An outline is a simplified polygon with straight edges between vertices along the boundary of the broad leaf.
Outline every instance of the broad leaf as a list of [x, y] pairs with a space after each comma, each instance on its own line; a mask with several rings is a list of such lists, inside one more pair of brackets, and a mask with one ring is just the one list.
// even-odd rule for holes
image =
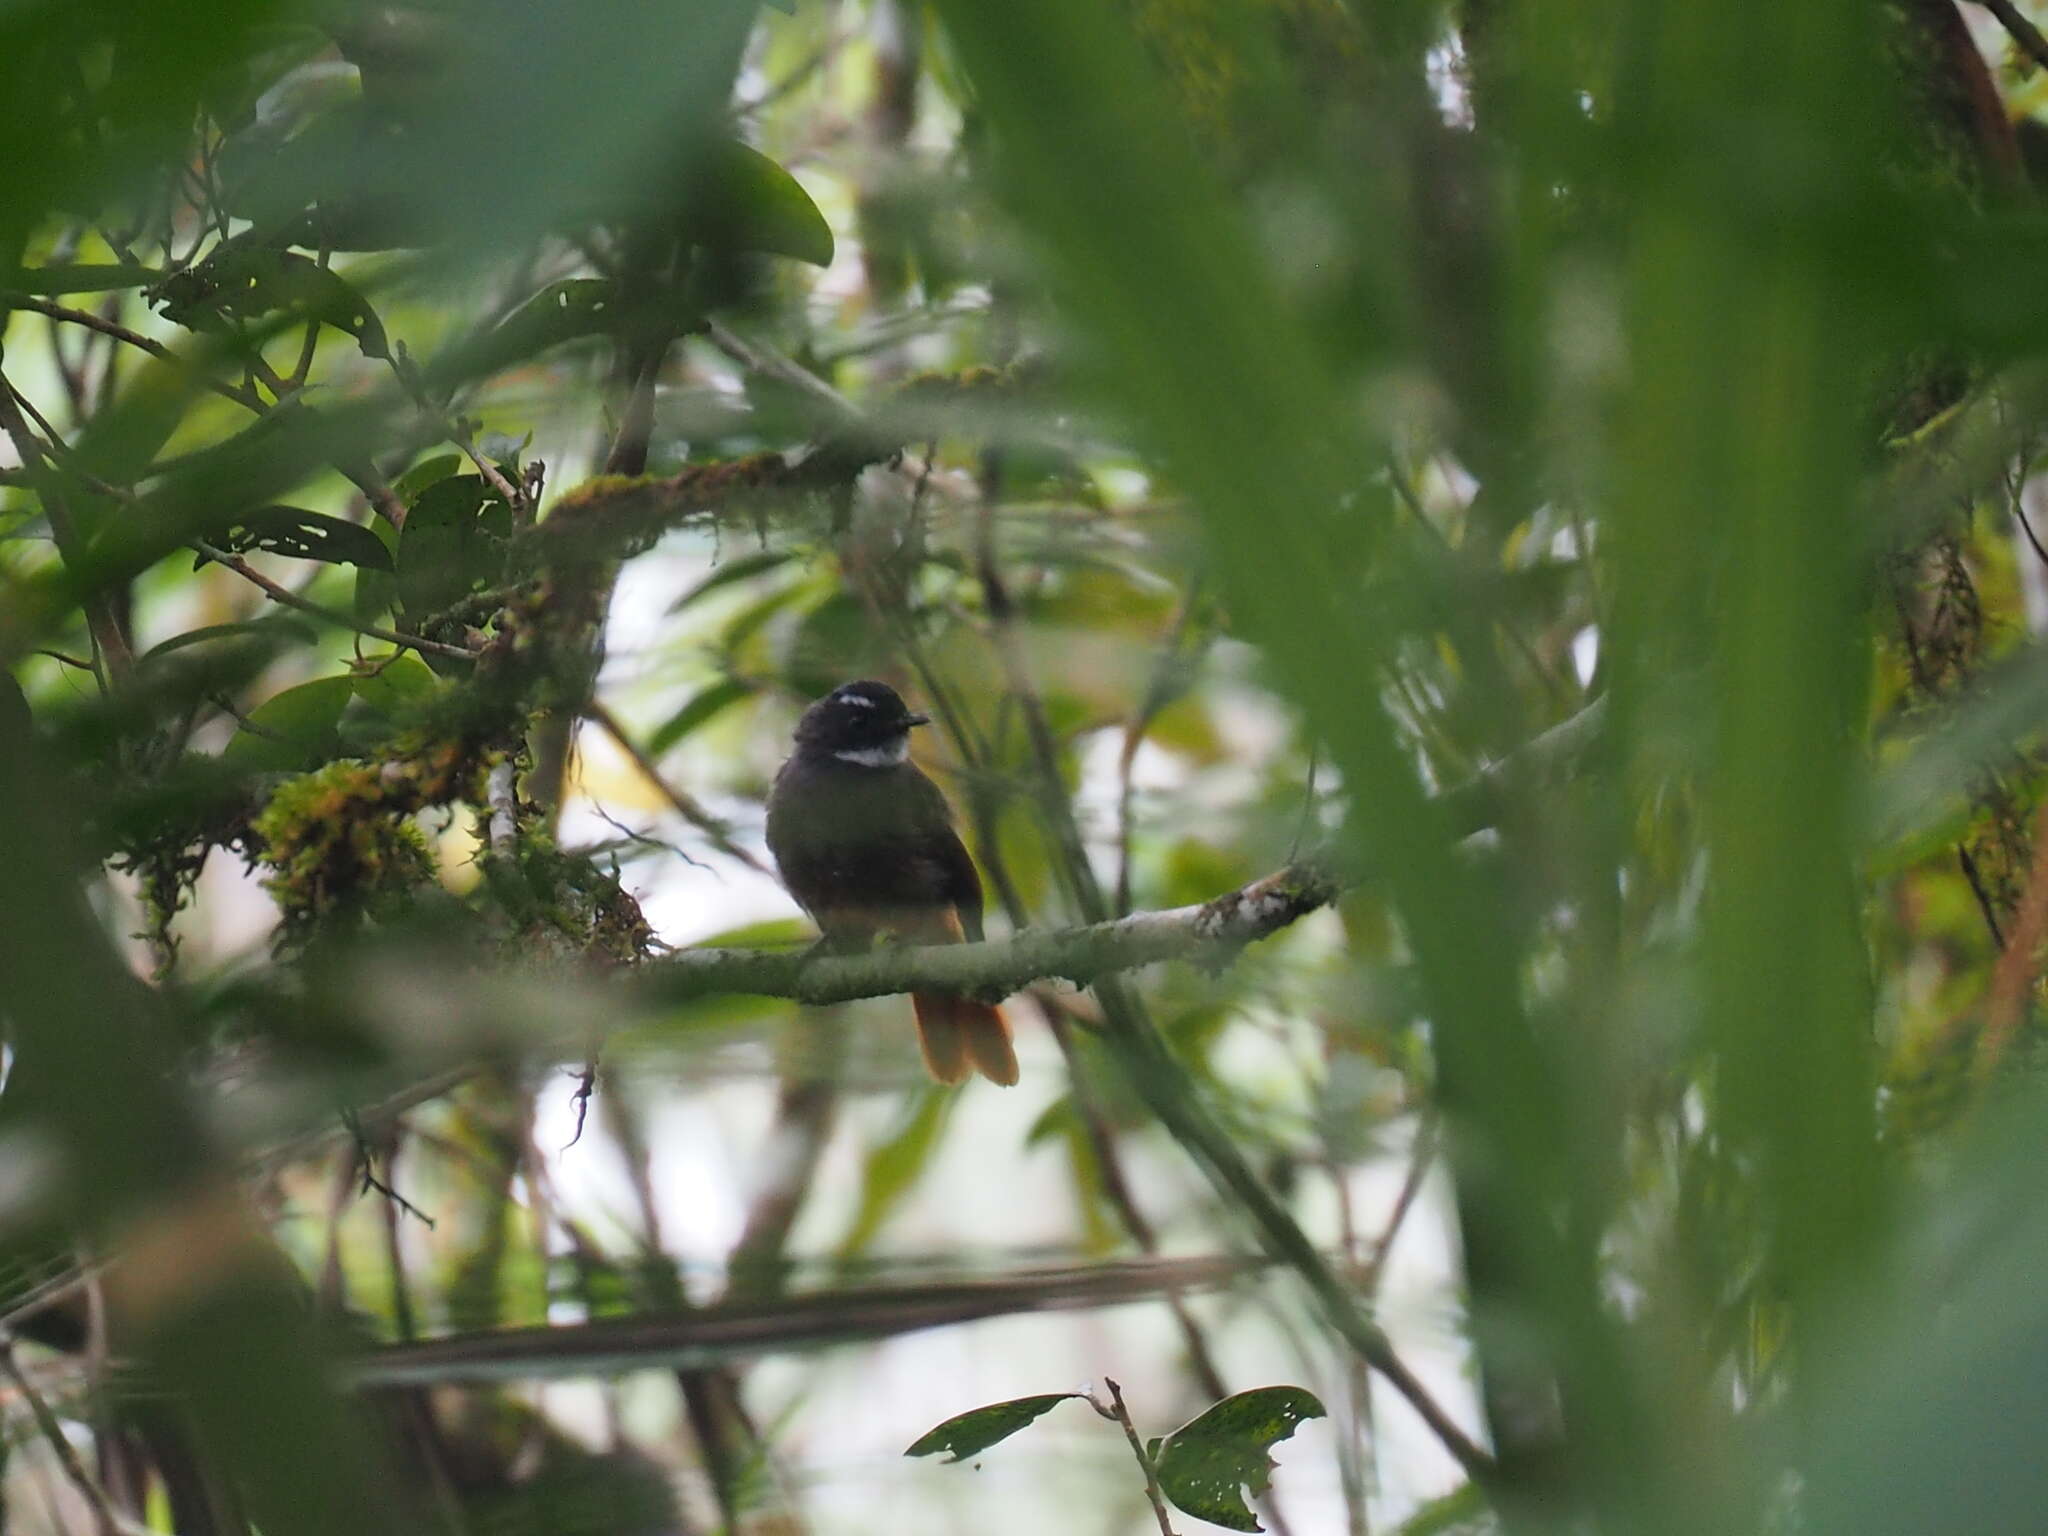
[[735, 139], [713, 149], [703, 170], [705, 199], [710, 226], [703, 242], [732, 249], [787, 256], [820, 267], [830, 266], [836, 249], [830, 226], [802, 186], [779, 164]]
[[402, 651], [371, 662], [366, 670], [356, 673], [352, 679], [355, 696], [364, 704], [386, 717], [394, 719], [436, 693], [442, 682], [416, 652]]
[[338, 329], [354, 337], [365, 357], [388, 358], [391, 352], [382, 324], [365, 298], [339, 274], [298, 253], [255, 246], [227, 245], [198, 266], [167, 278], [152, 294], [165, 318], [198, 332], [226, 329], [229, 321], [249, 321], [282, 311]]
[[[391, 553], [371, 528], [321, 513], [283, 505], [254, 510], [212, 541], [230, 554], [256, 550], [303, 559], [388, 571], [394, 567]], [[195, 569], [207, 562], [203, 554], [195, 563]]]
[[1261, 1494], [1268, 1487], [1274, 1464], [1268, 1452], [1275, 1443], [1289, 1437], [1301, 1422], [1327, 1414], [1322, 1402], [1304, 1389], [1288, 1385], [1250, 1390], [1227, 1397], [1167, 1437], [1156, 1458], [1156, 1472], [1162, 1490], [1177, 1507], [1191, 1515], [1234, 1530], [1256, 1532], [1263, 1529], [1247, 1505], [1242, 1489]]
[[354, 691], [352, 678], [343, 676], [322, 678], [284, 690], [251, 712], [224, 752], [225, 761], [249, 771], [294, 773], [308, 771], [331, 759], [339, 751], [338, 722]]
[[455, 475], [433, 482], [411, 505], [399, 544], [396, 566], [398, 600], [408, 616], [416, 620], [448, 608], [477, 587], [496, 580], [504, 546], [511, 532], [509, 507], [478, 475]]
[[906, 1449], [905, 1456], [925, 1456], [945, 1451], [949, 1462], [960, 1462], [1023, 1430], [1059, 1403], [1082, 1395], [1070, 1392], [1033, 1396], [986, 1405], [940, 1423]]

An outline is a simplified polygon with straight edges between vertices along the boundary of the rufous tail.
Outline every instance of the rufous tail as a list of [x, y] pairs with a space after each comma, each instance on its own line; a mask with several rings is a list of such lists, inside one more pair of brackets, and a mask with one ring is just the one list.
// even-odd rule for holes
[[1000, 1008], [965, 996], [917, 992], [912, 999], [924, 1058], [932, 1077], [943, 1084], [960, 1084], [974, 1069], [1001, 1087], [1017, 1084], [1020, 1073], [1007, 1022]]

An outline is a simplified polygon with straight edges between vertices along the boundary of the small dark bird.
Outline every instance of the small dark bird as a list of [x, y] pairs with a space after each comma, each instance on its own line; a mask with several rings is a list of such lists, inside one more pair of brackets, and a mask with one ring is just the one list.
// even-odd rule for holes
[[[833, 945], [866, 946], [882, 934], [916, 944], [982, 939], [982, 885], [940, 790], [909, 758], [909, 731], [929, 722], [883, 682], [849, 681], [809, 706], [796, 727], [794, 751], [777, 775], [767, 802], [767, 841], [787, 888]], [[912, 998], [924, 1058], [934, 1079], [958, 1084], [973, 1068], [1001, 1086], [1018, 1082], [1019, 1070], [1007, 1022], [999, 1008], [966, 996], [917, 992]]]

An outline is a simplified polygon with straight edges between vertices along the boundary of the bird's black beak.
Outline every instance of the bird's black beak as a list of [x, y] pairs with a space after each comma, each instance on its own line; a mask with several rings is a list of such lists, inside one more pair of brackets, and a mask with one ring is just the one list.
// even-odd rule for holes
[[913, 713], [905, 716], [903, 722], [906, 729], [930, 724], [930, 716]]

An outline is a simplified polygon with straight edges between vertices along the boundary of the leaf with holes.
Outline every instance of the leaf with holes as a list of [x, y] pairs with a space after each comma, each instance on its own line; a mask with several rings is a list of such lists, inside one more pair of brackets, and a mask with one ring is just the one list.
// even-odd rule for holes
[[384, 359], [391, 355], [382, 323], [364, 297], [339, 274], [296, 252], [250, 246], [224, 246], [198, 266], [168, 277], [150, 293], [164, 318], [197, 332], [230, 330], [231, 322], [252, 320], [280, 312], [333, 327], [354, 337], [365, 357]]
[[[234, 525], [211, 541], [226, 552], [240, 554], [255, 550], [302, 559], [386, 571], [393, 569], [392, 554], [372, 529], [325, 514], [277, 504], [247, 513]], [[204, 554], [195, 561], [195, 570], [208, 562]]]
[[567, 342], [615, 333], [622, 327], [617, 280], [609, 278], [570, 278], [546, 285], [496, 325], [439, 355], [429, 370], [430, 379], [441, 388], [463, 380], [488, 376], [526, 361]]
[[1225, 1398], [1165, 1438], [1156, 1455], [1156, 1472], [1161, 1488], [1174, 1505], [1186, 1513], [1233, 1530], [1253, 1532], [1264, 1530], [1246, 1503], [1244, 1489], [1255, 1495], [1266, 1491], [1275, 1464], [1268, 1453], [1273, 1445], [1291, 1435], [1301, 1422], [1326, 1415], [1325, 1407], [1313, 1394], [1293, 1385], [1253, 1389]]
[[1027, 1397], [986, 1405], [940, 1423], [906, 1449], [905, 1456], [925, 1456], [945, 1451], [949, 1462], [960, 1462], [1023, 1430], [1061, 1402], [1082, 1396], [1069, 1392]]

